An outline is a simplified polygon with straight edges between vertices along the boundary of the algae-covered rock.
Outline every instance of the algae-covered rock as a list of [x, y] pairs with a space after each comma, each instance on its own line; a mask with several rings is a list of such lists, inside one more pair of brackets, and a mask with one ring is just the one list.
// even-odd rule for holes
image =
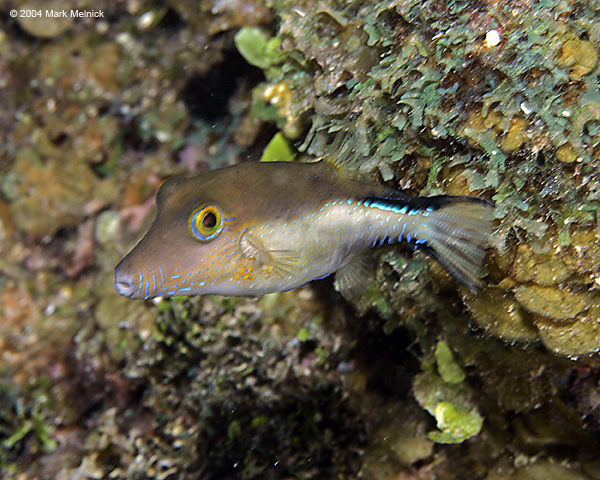
[[106, 349], [112, 360], [116, 363], [122, 362], [126, 355], [132, 355], [151, 334], [155, 319], [154, 315], [139, 303], [131, 302], [119, 298], [115, 299], [107, 296], [100, 301], [95, 310], [95, 318]]
[[557, 322], [541, 317], [535, 317], [535, 325], [539, 329], [540, 337], [546, 347], [560, 355], [570, 356], [575, 358], [581, 355], [588, 355], [600, 351], [600, 304], [596, 303], [585, 311], [578, 315], [573, 319]]
[[485, 476], [485, 480], [542, 480], [553, 479], [576, 480], [590, 480], [596, 477], [587, 475], [581, 468], [571, 466], [553, 463], [547, 459], [531, 459], [531, 461], [521, 468], [516, 467], [513, 465], [505, 463], [492, 467], [491, 471]]
[[[179, 457], [186, 467], [202, 473], [204, 464], [210, 461], [209, 478], [233, 474], [237, 465], [243, 465], [248, 477], [288, 475], [292, 472], [303, 472], [309, 477], [329, 472], [334, 476], [355, 474], [355, 450], [362, 433], [361, 421], [346, 421], [356, 416], [342, 396], [333, 358], [340, 347], [337, 341], [318, 325], [309, 321], [313, 314], [312, 295], [292, 293], [264, 297], [259, 306], [254, 300], [222, 297], [206, 297], [188, 301], [177, 299], [161, 302], [157, 328], [145, 342], [144, 350], [126, 370], [131, 378], [150, 379], [149, 389], [144, 396], [144, 406], [153, 412], [162, 431], [178, 428], [177, 444], [164, 447], [163, 459]], [[288, 317], [308, 326], [302, 342], [285, 331], [293, 326]], [[154, 460], [151, 446], [147, 444], [139, 461], [151, 464]], [[182, 415], [193, 421], [185, 428], [178, 427]], [[205, 453], [198, 452], [195, 446], [201, 443]], [[340, 442], [347, 445], [342, 449], [332, 447]], [[124, 448], [119, 454], [127, 457]]]
[[555, 155], [557, 160], [566, 163], [571, 163], [577, 161], [577, 156], [572, 146], [566, 143], [557, 148]]
[[427, 415], [416, 405], [396, 401], [385, 404], [384, 414], [374, 419], [377, 424], [374, 428], [373, 440], [367, 448], [363, 473], [369, 477], [378, 478], [390, 478], [398, 469], [409, 467], [417, 462], [426, 460], [433, 452], [435, 443], [427, 435], [426, 424], [422, 417]]
[[592, 294], [588, 292], [575, 291], [564, 288], [556, 287], [545, 287], [534, 285], [525, 285], [517, 288], [515, 292], [515, 297], [524, 308], [530, 312], [556, 321], [572, 319], [584, 310], [593, 304], [598, 302]]
[[520, 148], [527, 139], [527, 136], [525, 130], [527, 124], [524, 118], [516, 117], [511, 121], [511, 125], [503, 136], [500, 141], [500, 148], [506, 152], [511, 152]]
[[491, 397], [502, 409], [517, 412], [527, 412], [540, 407], [551, 398], [555, 387], [554, 380], [564, 374], [563, 367], [556, 363], [548, 361], [547, 355], [539, 352], [532, 348], [525, 350], [518, 348], [501, 348], [495, 347], [476, 353], [474, 365], [480, 380], [483, 384], [485, 393]]
[[589, 275], [593, 278], [596, 278], [595, 271], [595, 267], [600, 264], [600, 243], [598, 240], [598, 233], [594, 231], [580, 228], [574, 231], [571, 236], [571, 242], [572, 248], [576, 255], [573, 255], [574, 263], [574, 267], [578, 273], [585, 275]]
[[529, 315], [512, 295], [504, 289], [491, 287], [486, 289], [477, 295], [465, 294], [464, 301], [472, 313], [474, 320], [484, 329], [509, 342], [520, 341], [535, 341], [538, 337], [538, 333]]
[[513, 277], [517, 282], [524, 283], [532, 281], [541, 286], [549, 286], [556, 285], [565, 281], [572, 275], [573, 271], [572, 259], [567, 256], [563, 256], [555, 252], [549, 251], [541, 253], [535, 253], [529, 244], [518, 245], [513, 265]]
[[18, 153], [16, 161], [11, 171], [2, 181], [2, 191], [11, 201], [10, 206], [12, 217], [20, 229], [38, 235], [53, 234], [62, 227], [75, 225], [83, 220], [88, 213], [84, 206], [94, 198], [94, 189], [98, 180], [88, 165], [82, 164], [74, 159], [40, 158], [39, 153], [32, 149], [24, 149]]
[[561, 48], [557, 63], [564, 68], [569, 68], [569, 78], [575, 81], [580, 80], [582, 76], [588, 74], [596, 65], [598, 57], [597, 47], [588, 40], [574, 39], [565, 40]]

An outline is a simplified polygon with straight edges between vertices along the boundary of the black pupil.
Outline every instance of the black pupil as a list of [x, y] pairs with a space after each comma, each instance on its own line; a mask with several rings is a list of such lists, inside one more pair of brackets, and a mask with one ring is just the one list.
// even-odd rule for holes
[[214, 213], [208, 212], [203, 218], [202, 223], [203, 227], [208, 228], [212, 228], [216, 225], [217, 221], [216, 217]]

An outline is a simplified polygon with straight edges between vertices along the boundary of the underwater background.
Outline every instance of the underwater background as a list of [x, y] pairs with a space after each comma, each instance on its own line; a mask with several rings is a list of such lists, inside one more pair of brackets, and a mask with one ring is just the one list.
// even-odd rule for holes
[[[300, 0], [96, 0], [0, 1], [0, 461], [2, 479], [486, 479], [600, 479], [600, 218], [600, 74], [598, 64], [600, 1]], [[354, 176], [419, 195], [476, 195], [496, 202], [496, 216], [482, 289], [475, 295], [457, 284], [438, 265], [404, 245], [376, 249], [377, 271], [363, 298], [348, 304], [334, 289], [331, 277], [294, 291], [255, 299], [208, 296], [132, 302], [113, 289], [113, 267], [146, 230], [153, 216], [155, 191], [165, 179], [249, 161], [304, 161], [327, 154], [338, 131], [352, 130], [356, 161], [346, 164]]]

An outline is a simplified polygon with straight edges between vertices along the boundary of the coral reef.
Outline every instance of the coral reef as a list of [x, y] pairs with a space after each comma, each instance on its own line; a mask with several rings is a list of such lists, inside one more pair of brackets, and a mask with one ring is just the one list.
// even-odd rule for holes
[[[394, 0], [343, 2], [335, 0], [135, 1], [49, 0], [45, 2], [6, 2], [0, 9], [4, 21], [0, 30], [0, 331], [0, 472], [3, 479], [363, 478], [367, 479], [426, 478], [461, 479], [598, 478], [600, 307], [600, 261], [598, 204], [600, 188], [599, 2], [557, 1], [472, 2], [456, 0]], [[495, 226], [480, 293], [474, 294], [459, 287], [439, 267], [404, 245], [376, 249], [377, 271], [363, 298], [347, 305], [327, 278], [297, 291], [251, 299], [211, 297], [137, 303], [117, 296], [112, 287], [112, 267], [151, 222], [155, 190], [165, 179], [250, 160], [302, 161], [339, 152], [339, 138], [351, 140], [354, 154], [340, 162], [352, 176], [420, 195], [453, 194], [482, 196], [496, 203]], [[39, 18], [8, 15], [11, 9], [102, 10], [102, 18]]]

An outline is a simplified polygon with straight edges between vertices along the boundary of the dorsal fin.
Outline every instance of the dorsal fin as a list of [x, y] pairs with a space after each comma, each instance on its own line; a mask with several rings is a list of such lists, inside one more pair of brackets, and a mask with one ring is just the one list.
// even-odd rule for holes
[[365, 181], [364, 174], [359, 172], [359, 167], [362, 163], [361, 158], [367, 159], [370, 153], [369, 145], [366, 139], [357, 128], [356, 130], [341, 130], [336, 132], [332, 143], [327, 147], [326, 152], [322, 158], [341, 178], [357, 180], [361, 179]]

